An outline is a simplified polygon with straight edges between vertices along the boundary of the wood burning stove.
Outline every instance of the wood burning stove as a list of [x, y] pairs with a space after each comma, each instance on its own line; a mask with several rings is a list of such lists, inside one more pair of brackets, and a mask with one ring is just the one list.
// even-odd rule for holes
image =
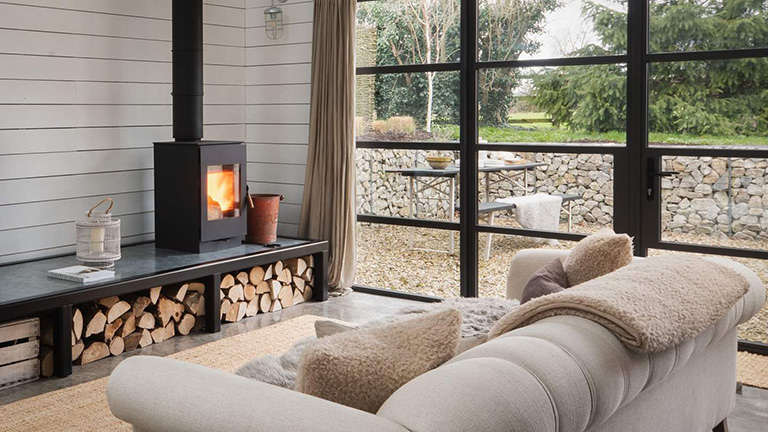
[[203, 11], [202, 0], [172, 0], [173, 38], [173, 121], [174, 141], [154, 143], [155, 238], [157, 247], [193, 252], [206, 252], [240, 245], [242, 237], [246, 234], [246, 147], [240, 142], [203, 140]]

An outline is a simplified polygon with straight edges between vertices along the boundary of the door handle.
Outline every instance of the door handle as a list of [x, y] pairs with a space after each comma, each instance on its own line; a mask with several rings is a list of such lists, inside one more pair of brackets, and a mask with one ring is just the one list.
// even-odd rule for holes
[[653, 201], [655, 198], [655, 190], [658, 184], [658, 177], [667, 177], [680, 174], [678, 171], [659, 171], [657, 164], [657, 158], [653, 157], [649, 157], [647, 160], [647, 185], [646, 196], [649, 201]]

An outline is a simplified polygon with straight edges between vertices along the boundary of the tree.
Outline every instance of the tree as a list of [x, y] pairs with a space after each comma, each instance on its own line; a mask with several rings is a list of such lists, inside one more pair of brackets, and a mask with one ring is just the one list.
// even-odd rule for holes
[[[661, 132], [722, 135], [739, 134], [765, 134], [768, 130], [768, 59], [763, 58], [728, 61], [692, 62], [670, 62], [654, 64], [651, 69], [650, 88], [649, 124], [651, 131]], [[652, 52], [675, 52], [696, 50], [737, 49], [768, 46], [768, 9], [762, 0], [655, 0], [650, 3], [650, 48]], [[618, 66], [579, 66], [557, 68], [544, 72], [535, 79], [534, 102], [552, 116], [554, 123], [566, 124], [573, 129], [597, 132], [624, 130], [626, 113], [626, 69]], [[611, 54], [626, 52], [626, 13], [595, 3], [586, 3], [583, 14], [592, 21], [601, 46], [589, 45], [570, 54], [579, 56]]]
[[[379, 1], [362, 3], [358, 11], [358, 23], [377, 27], [377, 65], [429, 64], [459, 61], [460, 47], [460, 13], [459, 0], [403, 0], [399, 1]], [[377, 113], [381, 118], [396, 115], [411, 115], [429, 132], [433, 117], [458, 121], [459, 113], [458, 95], [459, 77], [455, 72], [445, 73], [427, 72], [414, 74], [384, 74], [376, 76], [376, 99]], [[523, 52], [534, 53], [539, 47], [533, 36], [542, 31], [545, 13], [557, 7], [560, 0], [485, 0], [480, 3], [478, 22], [478, 39], [479, 61], [517, 59]], [[484, 123], [501, 124], [506, 122], [509, 109], [513, 102], [513, 90], [519, 83], [511, 69], [495, 69], [483, 72], [479, 78], [480, 116]]]

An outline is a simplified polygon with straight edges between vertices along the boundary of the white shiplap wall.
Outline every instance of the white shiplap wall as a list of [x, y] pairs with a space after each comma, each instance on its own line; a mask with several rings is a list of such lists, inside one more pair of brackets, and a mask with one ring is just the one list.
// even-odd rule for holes
[[271, 4], [271, 0], [246, 0], [245, 66], [246, 74], [246, 140], [248, 147], [248, 173], [251, 192], [278, 193], [285, 196], [279, 218], [279, 233], [283, 235], [296, 235], [303, 191], [309, 129], [310, 80], [313, 12], [314, 4], [312, 0], [288, 0], [285, 4], [277, 3], [284, 11], [284, 32], [281, 38], [274, 40], [267, 38], [264, 26], [264, 9]]
[[[21, 1], [0, 1], [0, 264], [73, 251], [74, 221], [91, 205], [109, 195], [116, 200], [115, 212], [121, 217], [124, 245], [153, 238], [152, 142], [171, 139], [171, 0], [25, 0]], [[212, 139], [245, 140], [248, 133], [255, 144], [249, 148], [255, 186], [266, 170], [279, 173], [274, 177], [291, 184], [287, 188], [302, 187], [268, 162], [299, 163], [301, 158], [282, 159], [276, 151], [259, 152], [259, 148], [288, 140], [306, 144], [305, 132], [290, 131], [283, 135], [264, 120], [280, 120], [273, 111], [246, 110], [256, 101], [300, 97], [262, 86], [255, 92], [247, 91], [246, 80], [266, 82], [271, 78], [256, 68], [245, 68], [248, 58], [256, 65], [266, 62], [266, 55], [282, 58], [279, 53], [260, 54], [254, 30], [251, 38], [254, 52], [246, 48], [246, 26], [246, 0], [205, 0], [205, 138]], [[285, 193], [289, 202], [298, 202], [295, 193]]]

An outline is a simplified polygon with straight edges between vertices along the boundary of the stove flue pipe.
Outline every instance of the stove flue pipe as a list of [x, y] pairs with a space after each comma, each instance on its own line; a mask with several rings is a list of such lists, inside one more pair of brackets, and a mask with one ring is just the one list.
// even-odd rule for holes
[[173, 107], [173, 136], [176, 141], [194, 141], [203, 139], [203, 0], [172, 0], [172, 85]]

